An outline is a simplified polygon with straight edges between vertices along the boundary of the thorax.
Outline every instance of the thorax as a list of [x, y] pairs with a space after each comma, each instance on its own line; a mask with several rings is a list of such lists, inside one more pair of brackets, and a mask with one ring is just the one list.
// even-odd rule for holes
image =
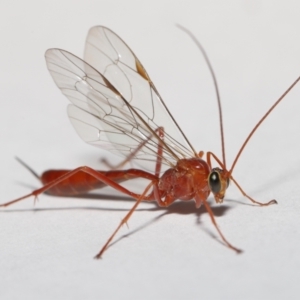
[[203, 160], [199, 158], [192, 158], [188, 159], [182, 159], [178, 161], [176, 166], [167, 170], [160, 179], [159, 184], [159, 189], [163, 196], [167, 194], [177, 199], [186, 200], [193, 199], [196, 193], [201, 196], [207, 198], [210, 192], [207, 181], [210, 171], [208, 164]]

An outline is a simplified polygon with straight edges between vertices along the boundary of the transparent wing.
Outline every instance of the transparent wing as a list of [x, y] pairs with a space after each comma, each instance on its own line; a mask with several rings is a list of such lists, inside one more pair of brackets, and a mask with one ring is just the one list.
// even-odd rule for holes
[[[103, 27], [95, 27], [89, 32], [86, 49], [86, 57], [96, 66], [92, 66], [69, 52], [58, 49], [51, 49], [46, 52], [46, 59], [49, 71], [57, 85], [73, 104], [68, 106], [68, 115], [75, 129], [82, 139], [89, 143], [127, 156], [133, 153], [137, 147], [144, 143], [140, 150], [134, 154], [134, 158], [150, 161], [156, 161], [158, 144], [162, 143], [164, 149], [163, 158], [163, 163], [170, 166], [179, 158], [189, 157], [193, 155], [193, 151], [188, 147], [185, 138], [180, 132], [170, 116], [143, 67], [125, 43], [111, 31]], [[160, 126], [164, 127], [165, 137], [161, 142], [155, 130]], [[96, 45], [91, 42], [95, 39], [101, 42]], [[94, 33], [99, 30], [100, 36]], [[91, 58], [98, 55], [97, 60]]]
[[190, 157], [196, 154], [191, 145], [179, 127], [167, 108], [143, 66], [136, 56], [123, 40], [116, 34], [108, 28], [101, 26], [97, 26], [90, 29], [87, 38], [86, 42], [84, 60], [101, 73], [136, 110], [149, 123], [153, 123], [156, 127], [163, 126], [165, 130], [165, 141], [173, 150], [179, 158], [186, 157]]

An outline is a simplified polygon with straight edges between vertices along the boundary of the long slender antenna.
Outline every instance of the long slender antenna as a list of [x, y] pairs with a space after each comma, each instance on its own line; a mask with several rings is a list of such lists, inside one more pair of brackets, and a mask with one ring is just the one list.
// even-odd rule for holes
[[190, 37], [195, 43], [201, 52], [205, 60], [211, 74], [213, 81], [215, 89], [217, 99], [219, 114], [220, 132], [221, 138], [222, 156], [224, 168], [226, 170], [225, 146], [224, 133], [223, 125], [222, 110], [220, 96], [217, 82], [216, 77], [211, 64], [207, 55], [203, 47], [197, 39], [189, 30], [182, 26], [178, 24], [176, 24], [178, 28], [179, 28], [189, 35]]
[[244, 142], [239, 151], [235, 159], [229, 172], [229, 176], [231, 175], [236, 164], [242, 152], [250, 139], [261, 124], [266, 118], [273, 110], [282, 100], [290, 91], [298, 82], [300, 79], [300, 75], [294, 82], [282, 95], [272, 106], [264, 115], [260, 120], [255, 126], [250, 133]]

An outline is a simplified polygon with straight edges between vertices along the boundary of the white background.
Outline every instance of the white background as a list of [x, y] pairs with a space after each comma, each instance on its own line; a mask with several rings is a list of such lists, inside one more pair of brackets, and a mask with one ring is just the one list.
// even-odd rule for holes
[[[239, 256], [224, 246], [204, 209], [196, 210], [193, 202], [187, 203], [178, 202], [164, 210], [151, 203], [142, 204], [129, 221], [129, 228], [123, 227], [112, 245], [99, 262], [92, 259], [134, 202], [117, 200], [118, 193], [109, 189], [100, 192], [113, 194], [112, 199], [92, 200], [64, 199], [41, 195], [37, 204], [33, 207], [33, 198], [0, 211], [0, 299], [7, 299], [222, 299], [295, 299], [299, 297], [300, 257], [300, 156], [300, 88], [299, 83], [255, 134], [240, 159], [234, 171], [234, 176], [249, 194], [260, 202], [276, 198], [280, 205], [261, 208], [253, 206], [239, 192], [233, 184], [229, 187], [224, 205], [217, 205], [210, 199], [219, 226], [230, 242], [245, 251]], [[221, 154], [216, 103], [211, 79], [201, 55], [189, 37], [174, 26], [177, 22], [190, 29], [205, 47], [215, 69], [221, 92], [224, 117], [227, 163], [230, 166], [240, 146], [257, 121], [299, 75], [300, 67], [299, 15], [300, 7], [299, 1], [155, 1], [28, 1], [3, 2], [0, 13], [0, 122], [1, 158], [0, 199], [2, 203], [28, 193], [41, 184], [13, 158], [19, 156], [39, 173], [50, 168], [74, 168], [82, 164], [101, 169], [100, 158], [105, 157], [115, 161], [108, 153], [83, 143], [72, 128], [66, 114], [67, 101], [54, 84], [46, 68], [44, 57], [45, 50], [52, 47], [64, 48], [82, 57], [85, 38], [89, 28], [95, 25], [105, 25], [121, 36], [135, 52], [147, 70], [174, 116], [197, 149]]]

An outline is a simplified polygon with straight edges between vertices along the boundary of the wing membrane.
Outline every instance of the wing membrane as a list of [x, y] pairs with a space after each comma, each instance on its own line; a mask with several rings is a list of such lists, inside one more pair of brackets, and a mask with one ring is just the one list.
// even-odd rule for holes
[[171, 145], [178, 154], [179, 157], [191, 156], [196, 154], [189, 142], [180, 129], [171, 115], [156, 89], [145, 69], [136, 56], [122, 39], [108, 28], [101, 26], [97, 26], [90, 29], [86, 42], [84, 60], [106, 77], [110, 82], [139, 113], [143, 115], [155, 124], [164, 127], [166, 134], [167, 143]]
[[86, 62], [66, 51], [58, 49], [49, 49], [46, 53], [46, 59], [49, 70], [56, 84], [72, 103], [68, 108], [68, 114], [73, 126], [81, 138], [89, 143], [126, 156], [130, 155], [141, 143], [145, 144], [133, 157], [147, 161], [155, 161], [157, 157], [157, 146], [160, 141], [155, 131], [160, 126], [164, 127], [165, 133], [164, 143], [163, 164], [172, 165], [179, 158], [189, 157], [193, 155], [193, 151], [188, 145], [184, 136], [177, 127], [143, 67], [131, 50], [116, 34], [104, 27], [95, 27], [90, 30], [86, 43], [85, 58]]

